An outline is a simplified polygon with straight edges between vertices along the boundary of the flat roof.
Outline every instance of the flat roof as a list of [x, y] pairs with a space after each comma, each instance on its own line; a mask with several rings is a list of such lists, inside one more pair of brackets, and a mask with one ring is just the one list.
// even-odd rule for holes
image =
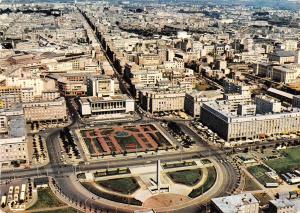
[[257, 199], [250, 193], [246, 193], [244, 194], [234, 195], [225, 197], [213, 198], [212, 201], [222, 212], [230, 213], [233, 212], [239, 212], [239, 211], [242, 206], [252, 204], [259, 203]]

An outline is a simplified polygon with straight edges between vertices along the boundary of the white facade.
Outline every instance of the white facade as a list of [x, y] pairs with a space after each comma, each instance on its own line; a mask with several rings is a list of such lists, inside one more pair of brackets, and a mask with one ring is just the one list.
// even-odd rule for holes
[[243, 139], [248, 139], [263, 138], [268, 135], [284, 134], [295, 133], [300, 131], [300, 108], [295, 108], [291, 111], [272, 114], [257, 115], [250, 115], [242, 116], [238, 115], [236, 111], [228, 110], [231, 108], [229, 102], [219, 101], [214, 101], [210, 102], [203, 103], [201, 110], [201, 114], [200, 118], [204, 125], [208, 126], [210, 128], [224, 139], [227, 141], [231, 141]]
[[80, 100], [80, 111], [83, 116], [95, 116], [99, 117], [103, 116], [104, 117], [108, 115], [122, 114], [126, 114], [132, 112], [134, 112], [135, 108], [134, 100], [133, 99], [129, 99], [126, 95], [114, 95], [116, 96], [104, 97], [81, 97]]

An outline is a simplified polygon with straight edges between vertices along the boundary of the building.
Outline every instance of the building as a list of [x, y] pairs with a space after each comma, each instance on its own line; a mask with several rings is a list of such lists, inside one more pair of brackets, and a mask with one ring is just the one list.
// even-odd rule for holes
[[268, 57], [269, 57], [269, 61], [278, 62], [279, 64], [294, 63], [295, 61], [295, 52], [293, 51], [276, 51], [278, 52], [270, 53]]
[[292, 102], [292, 106], [295, 107], [300, 108], [300, 95], [294, 95], [293, 98]]
[[264, 138], [267, 136], [282, 134], [287, 134], [292, 133], [299, 132], [300, 120], [300, 108], [294, 108], [289, 111], [275, 113], [261, 114], [239, 115], [237, 110], [233, 108], [229, 102], [225, 101], [210, 101], [202, 104], [201, 109], [201, 114], [200, 118], [202, 123], [207, 126], [215, 132], [226, 141], [232, 141], [244, 139], [249, 139]]
[[30, 103], [25, 103], [23, 104], [24, 112], [25, 117], [27, 122], [45, 122], [58, 123], [63, 122], [67, 120], [67, 110], [66, 103], [65, 99], [62, 97], [57, 99], [49, 101], [45, 100], [38, 101]]
[[277, 113], [281, 112], [281, 102], [280, 102], [276, 100], [270, 96], [264, 95], [259, 95], [255, 97], [256, 108], [256, 112], [260, 114], [273, 113]]
[[289, 200], [285, 198], [281, 198], [281, 199], [270, 200], [269, 203], [269, 207], [267, 212], [278, 213], [294, 213], [296, 212], [295, 208], [295, 204], [293, 203]]
[[13, 162], [28, 163], [28, 152], [27, 141], [26, 122], [23, 114], [23, 110], [21, 106], [17, 104], [17, 107], [9, 110], [2, 110], [0, 113], [0, 166], [9, 166]]
[[114, 80], [110, 78], [106, 77], [91, 77], [87, 79], [87, 95], [90, 96], [101, 97], [105, 97], [114, 95], [115, 91], [114, 90]]
[[90, 116], [94, 116], [106, 118], [109, 117], [109, 118], [116, 117], [127, 114], [133, 112], [134, 112], [135, 108], [134, 103], [135, 105], [134, 100], [129, 98], [125, 95], [113, 95], [115, 96], [103, 97], [81, 97], [79, 101], [80, 105], [80, 113], [84, 116], [88, 117]]
[[223, 97], [223, 95], [220, 90], [216, 90], [202, 91], [193, 90], [192, 92], [188, 93], [186, 93], [184, 104], [184, 109], [186, 113], [193, 117], [200, 117], [201, 107], [202, 103], [205, 102], [220, 99], [224, 98]]
[[21, 89], [20, 87], [10, 86], [0, 86], [0, 99], [1, 99], [3, 104], [3, 108], [8, 108], [12, 106], [17, 103], [20, 103], [22, 100], [22, 94]]
[[158, 89], [149, 90], [145, 89], [139, 91], [139, 101], [141, 105], [142, 108], [147, 111], [152, 113], [170, 111], [177, 111], [184, 110], [184, 102], [185, 98], [186, 90], [179, 88], [172, 88], [162, 89], [156, 88]]
[[212, 201], [211, 208], [211, 212], [226, 213], [258, 213], [259, 211], [259, 201], [250, 193], [244, 193], [246, 194], [233, 195], [225, 197], [214, 198], [210, 201]]

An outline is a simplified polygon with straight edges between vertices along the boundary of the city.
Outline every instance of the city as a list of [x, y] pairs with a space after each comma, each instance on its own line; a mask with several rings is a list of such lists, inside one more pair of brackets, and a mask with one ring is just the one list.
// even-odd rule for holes
[[73, 213], [77, 212], [102, 213], [124, 212], [143, 213], [167, 212], [184, 213], [209, 212], [237, 213], [280, 212], [300, 212], [300, 1], [250, 0], [231, 2], [226, 0], [202, 1], [187, 0], [183, 1], [144, 1], [140, 0], [108, 1], [16, 1], [0, 0], [0, 212], [53, 213]]

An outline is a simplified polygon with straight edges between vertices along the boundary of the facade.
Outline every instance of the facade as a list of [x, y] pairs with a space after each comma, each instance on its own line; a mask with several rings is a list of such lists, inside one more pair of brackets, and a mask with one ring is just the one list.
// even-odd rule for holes
[[8, 108], [17, 103], [20, 103], [22, 100], [22, 96], [21, 89], [20, 87], [10, 86], [1, 86], [0, 89], [0, 99], [2, 100], [3, 104], [3, 108]]
[[184, 103], [186, 91], [179, 88], [178, 88], [173, 89], [169, 88], [167, 89], [145, 90], [141, 90], [139, 93], [139, 101], [141, 105], [142, 108], [147, 111], [152, 113], [170, 111], [175, 111], [184, 110]]
[[258, 213], [259, 211], [259, 201], [250, 193], [246, 193], [244, 194], [234, 195], [225, 197], [213, 198], [212, 201], [212, 211], [210, 212], [229, 213]]
[[55, 121], [53, 122], [66, 121], [67, 119], [67, 110], [66, 103], [65, 99], [61, 97], [57, 99], [49, 101], [41, 101], [29, 103], [25, 103], [23, 104], [24, 112], [25, 117], [27, 122], [35, 122], [33, 121], [40, 122], [50, 122]]
[[80, 104], [80, 113], [84, 116], [94, 116], [101, 117], [117, 115], [129, 113], [134, 111], [135, 106], [134, 105], [134, 101], [133, 99], [129, 99], [126, 95], [114, 95], [116, 96], [102, 97], [81, 97], [79, 102]]
[[91, 77], [87, 79], [87, 95], [89, 96], [102, 97], [110, 96], [114, 95], [114, 80], [110, 78], [104, 77]]
[[292, 133], [299, 132], [300, 120], [300, 108], [293, 108], [291, 111], [285, 112], [266, 114], [246, 115], [244, 116], [238, 115], [237, 111], [231, 109], [230, 103], [223, 101], [212, 101], [204, 103], [201, 108], [201, 114], [200, 118], [202, 123], [210, 128], [226, 141], [233, 141], [243, 139], [248, 139], [263, 138], [267, 135], [287, 134]]

